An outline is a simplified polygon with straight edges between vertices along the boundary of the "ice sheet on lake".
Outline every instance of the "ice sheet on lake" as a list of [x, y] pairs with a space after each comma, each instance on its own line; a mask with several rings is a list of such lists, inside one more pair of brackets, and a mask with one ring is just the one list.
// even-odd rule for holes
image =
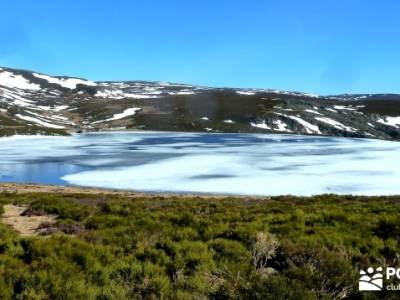
[[[137, 190], [145, 191], [187, 192], [256, 195], [279, 195], [283, 194], [308, 195], [327, 193], [370, 195], [379, 195], [400, 194], [400, 143], [375, 140], [322, 137], [312, 137], [288, 135], [167, 133], [140, 132], [138, 133], [107, 133], [78, 135], [71, 137], [48, 137], [5, 139], [0, 140], [0, 173], [10, 164], [23, 164], [53, 161], [62, 164], [79, 166], [81, 171], [64, 174], [61, 179], [71, 184], [87, 186]], [[65, 170], [76, 170], [70, 167]]]

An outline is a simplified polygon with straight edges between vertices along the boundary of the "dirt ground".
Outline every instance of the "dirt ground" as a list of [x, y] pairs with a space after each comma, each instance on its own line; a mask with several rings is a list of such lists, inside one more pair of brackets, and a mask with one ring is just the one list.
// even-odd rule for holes
[[144, 194], [140, 193], [126, 191], [122, 191], [107, 189], [102, 189], [79, 187], [73, 187], [49, 185], [31, 184], [7, 183], [0, 183], [0, 192], [25, 193], [39, 192], [50, 193], [73, 193], [96, 194], [101, 194], [99, 193], [108, 194], [116, 194], [129, 196], [142, 195]]
[[2, 223], [12, 227], [15, 230], [23, 237], [35, 236], [40, 233], [40, 225], [44, 223], [55, 223], [55, 216], [46, 215], [40, 216], [22, 216], [23, 212], [28, 208], [24, 206], [7, 205], [3, 205], [4, 213], [1, 218]]
[[[72, 194], [76, 193], [85, 194], [92, 194], [118, 195], [126, 197], [139, 197], [143, 198], [164, 197], [195, 197], [207, 199], [211, 199], [228, 197], [232, 197], [232, 195], [199, 194], [183, 193], [149, 193], [130, 191], [122, 190], [104, 189], [85, 187], [61, 186], [50, 185], [15, 183], [0, 183], [0, 193], [5, 192], [17, 193], [21, 194], [26, 193], [51, 193]], [[235, 195], [234, 198], [259, 199], [267, 199], [270, 197], [252, 196], [245, 196]]]

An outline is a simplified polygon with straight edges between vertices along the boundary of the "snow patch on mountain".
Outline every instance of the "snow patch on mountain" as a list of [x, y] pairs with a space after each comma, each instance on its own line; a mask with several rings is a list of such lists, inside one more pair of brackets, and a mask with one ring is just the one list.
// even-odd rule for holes
[[247, 96], [255, 95], [255, 92], [249, 91], [236, 91], [237, 94], [242, 95], [249, 95]]
[[314, 125], [304, 120], [297, 116], [288, 115], [281, 113], [277, 113], [277, 112], [274, 114], [287, 118], [291, 119], [303, 126], [308, 134], [322, 134], [318, 126], [316, 125]]
[[43, 79], [49, 82], [50, 83], [59, 85], [65, 88], [72, 89], [76, 89], [76, 86], [79, 84], [90, 86], [94, 86], [98, 85], [95, 82], [76, 78], [63, 78], [53, 77], [45, 75], [34, 73], [32, 73], [32, 75], [38, 78]]
[[59, 112], [65, 110], [70, 107], [68, 105], [64, 105], [48, 106], [39, 106], [41, 105], [37, 106], [42, 110], [49, 111]]
[[145, 99], [158, 98], [160, 97], [156, 95], [146, 94], [139, 94], [124, 92], [123, 90], [119, 90], [115, 89], [111, 90], [105, 89], [106, 90], [97, 91], [96, 95], [94, 96], [101, 98], [120, 99], [128, 98], [137, 99]]
[[26, 99], [19, 95], [21, 95], [25, 96], [25, 93], [21, 91], [18, 94], [14, 91], [3, 88], [0, 87], [0, 96], [1, 96], [6, 99], [6, 102], [13, 105], [23, 107], [30, 107], [34, 105], [34, 101]]
[[334, 109], [339, 110], [343, 110], [356, 111], [357, 109], [353, 107], [350, 106], [336, 105], [335, 104]]
[[277, 120], [273, 122], [276, 126], [273, 130], [281, 132], [290, 132], [292, 131], [288, 129], [288, 125], [281, 120], [279, 120], [281, 119]]
[[25, 90], [35, 90], [37, 91], [41, 89], [40, 85], [32, 83], [26, 79], [26, 78], [21, 75], [17, 75], [7, 71], [2, 71], [4, 72], [0, 72], [0, 85], [3, 86], [10, 88], [15, 88]]
[[322, 115], [322, 114], [315, 110], [307, 109], [304, 111], [307, 112], [318, 115]]
[[334, 113], [338, 113], [338, 111], [331, 108], [326, 108], [326, 110]]
[[262, 129], [271, 130], [271, 127], [268, 126], [265, 122], [265, 121], [261, 123], [256, 123], [252, 122], [250, 123], [252, 127], [260, 128]]
[[125, 110], [122, 113], [116, 114], [111, 118], [110, 118], [105, 121], [112, 121], [122, 119], [136, 114], [136, 112], [141, 110], [141, 108], [129, 108]]
[[293, 120], [294, 120], [300, 124], [305, 128], [307, 133], [310, 134], [321, 134], [321, 132], [318, 126], [316, 125], [314, 125], [304, 120], [299, 117], [295, 116], [286, 116], [289, 118]]
[[30, 122], [32, 122], [39, 125], [50, 128], [57, 129], [64, 129], [65, 127], [49, 123], [43, 121], [36, 118], [19, 114], [16, 114], [15, 116], [20, 119]]
[[347, 126], [346, 126], [343, 124], [330, 118], [324, 117], [315, 117], [315, 119], [324, 123], [332, 126], [338, 129], [347, 131], [352, 132], [356, 132], [357, 130], [357, 129]]
[[193, 91], [189, 90], [181, 90], [183, 91], [174, 92], [170, 92], [167, 94], [172, 95], [193, 95], [197, 94]]
[[136, 114], [136, 112], [142, 110], [141, 108], [138, 108], [134, 107], [136, 108], [131, 108], [125, 109], [122, 113], [114, 114], [113, 117], [103, 120], [92, 122], [92, 124], [98, 124], [100, 123], [113, 121], [122, 119]]
[[376, 121], [382, 124], [387, 125], [394, 127], [399, 128], [400, 124], [400, 116], [396, 117], [391, 117], [388, 116], [381, 118]]

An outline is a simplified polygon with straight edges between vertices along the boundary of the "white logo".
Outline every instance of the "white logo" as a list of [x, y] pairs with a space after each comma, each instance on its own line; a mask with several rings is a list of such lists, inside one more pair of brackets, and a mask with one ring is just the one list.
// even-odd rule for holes
[[360, 270], [359, 289], [361, 291], [378, 291], [382, 290], [383, 286], [383, 276], [382, 271], [383, 271], [382, 267], [379, 267], [374, 270], [372, 267], [368, 267], [367, 272]]

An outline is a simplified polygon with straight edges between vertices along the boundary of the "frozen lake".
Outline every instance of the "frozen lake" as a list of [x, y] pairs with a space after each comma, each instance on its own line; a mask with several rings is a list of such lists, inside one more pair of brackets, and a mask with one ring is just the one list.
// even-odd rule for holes
[[311, 195], [325, 193], [368, 195], [381, 195], [400, 194], [400, 143], [376, 140], [282, 135], [180, 133], [142, 132], [118, 132], [116, 133], [96, 133], [76, 135], [69, 137], [16, 137], [0, 139], [0, 181], [86, 186], [135, 190], [140, 191], [267, 195], [291, 194], [296, 195]]

